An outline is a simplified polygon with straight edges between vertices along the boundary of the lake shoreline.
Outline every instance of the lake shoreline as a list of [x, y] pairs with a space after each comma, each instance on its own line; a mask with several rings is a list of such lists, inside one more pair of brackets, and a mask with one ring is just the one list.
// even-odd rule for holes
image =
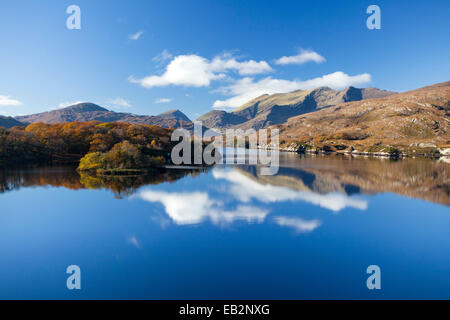
[[[302, 148], [302, 146], [298, 147], [280, 147], [276, 148], [268, 146], [258, 146], [258, 150], [274, 151], [294, 153], [301, 154], [310, 154], [333, 155], [363, 156], [371, 157], [386, 158], [427, 158], [440, 159], [442, 158], [450, 160], [450, 148], [445, 148], [437, 153], [427, 153], [423, 152], [419, 153], [409, 153], [399, 152], [394, 154], [386, 152], [372, 152], [355, 150], [349, 151], [348, 150], [342, 151], [335, 151], [315, 150]], [[444, 153], [439, 152], [443, 151]]]

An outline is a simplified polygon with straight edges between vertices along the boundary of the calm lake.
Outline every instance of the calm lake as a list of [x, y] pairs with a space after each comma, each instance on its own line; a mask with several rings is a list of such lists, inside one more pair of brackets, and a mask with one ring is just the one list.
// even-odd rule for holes
[[[438, 160], [416, 159], [397, 160], [281, 154], [279, 174], [272, 176], [262, 176], [254, 165], [220, 166], [198, 171], [170, 170], [149, 176], [139, 177], [102, 178], [80, 175], [71, 166], [0, 171], [0, 299], [417, 299], [450, 299], [450, 164]], [[82, 290], [68, 290], [66, 269], [70, 264], [81, 267]], [[381, 290], [368, 290], [366, 268], [377, 264], [381, 270]]]

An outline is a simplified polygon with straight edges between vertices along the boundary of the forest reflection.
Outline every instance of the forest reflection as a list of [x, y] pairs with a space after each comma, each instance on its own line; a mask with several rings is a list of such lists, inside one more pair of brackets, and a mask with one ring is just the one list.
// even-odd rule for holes
[[93, 175], [77, 171], [75, 167], [67, 166], [69, 167], [52, 167], [28, 168], [0, 171], [0, 193], [2, 193], [26, 187], [63, 187], [70, 190], [93, 189], [106, 189], [111, 191], [117, 199], [123, 198], [132, 195], [141, 187], [147, 185], [154, 185], [166, 182], [173, 182], [186, 176], [194, 176], [198, 175], [205, 170], [199, 169], [186, 170], [178, 169], [160, 169], [145, 175], [107, 176], [109, 175]]
[[[356, 194], [372, 194], [388, 192], [414, 198], [418, 198], [450, 206], [450, 164], [430, 159], [409, 159], [399, 160], [355, 158], [324, 156], [301, 156], [294, 154], [282, 155], [278, 174], [274, 176], [261, 176], [257, 167], [248, 165], [233, 166], [233, 170], [247, 176], [262, 185], [280, 186], [295, 190], [310, 191], [321, 194], [336, 192], [349, 195]], [[88, 189], [106, 189], [112, 191], [117, 198], [123, 198], [132, 195], [142, 186], [159, 184], [165, 182], [173, 182], [188, 176], [195, 177], [211, 169], [164, 169], [156, 170], [150, 174], [131, 176], [100, 176], [77, 172], [75, 167], [54, 167], [26, 168], [10, 170], [0, 170], [0, 194], [24, 187], [62, 187], [73, 190]]]

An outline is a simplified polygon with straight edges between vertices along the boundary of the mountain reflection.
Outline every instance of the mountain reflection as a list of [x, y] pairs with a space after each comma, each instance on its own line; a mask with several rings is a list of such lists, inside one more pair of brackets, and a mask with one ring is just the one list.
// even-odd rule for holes
[[[407, 159], [395, 161], [386, 159], [370, 158], [354, 158], [339, 156], [300, 156], [296, 154], [283, 154], [280, 160], [280, 167], [277, 176], [261, 176], [257, 167], [248, 165], [215, 167], [211, 171], [213, 182], [196, 191], [191, 190], [189, 195], [198, 201], [198, 210], [194, 213], [186, 209], [186, 215], [192, 215], [194, 220], [198, 220], [202, 216], [209, 216], [211, 220], [219, 221], [216, 201], [200, 195], [216, 185], [223, 183], [227, 194], [232, 197], [242, 205], [238, 211], [222, 214], [224, 220], [230, 220], [233, 215], [252, 220], [258, 220], [263, 216], [262, 212], [249, 213], [247, 208], [253, 200], [265, 204], [287, 201], [302, 201], [337, 212], [347, 207], [364, 211], [367, 207], [367, 201], [354, 196], [360, 194], [368, 195], [389, 192], [409, 197], [418, 198], [450, 206], [450, 176], [448, 163], [427, 159]], [[149, 175], [129, 176], [96, 176], [78, 173], [73, 167], [48, 167], [8, 170], [0, 170], [0, 194], [25, 187], [63, 187], [71, 190], [90, 189], [104, 189], [112, 191], [116, 197], [121, 198], [134, 194], [140, 187], [175, 181], [188, 176], [197, 176], [208, 170], [160, 170]], [[189, 198], [184, 199], [184, 192], [174, 192], [170, 194], [164, 194], [150, 187], [143, 195], [146, 200], [161, 202], [173, 215], [179, 219], [174, 199], [179, 198], [193, 205]]]
[[[290, 155], [286, 159], [278, 177], [258, 177], [258, 181], [265, 180], [273, 184], [277, 184], [293, 186], [292, 180], [301, 180], [307, 189], [321, 193], [337, 191], [350, 195], [355, 193], [370, 194], [389, 192], [413, 198], [417, 198], [441, 204], [450, 205], [450, 164], [445, 162], [432, 159], [420, 158], [416, 159], [408, 158], [400, 160], [336, 156], [306, 156]], [[302, 177], [299, 177], [297, 168], [300, 168]]]

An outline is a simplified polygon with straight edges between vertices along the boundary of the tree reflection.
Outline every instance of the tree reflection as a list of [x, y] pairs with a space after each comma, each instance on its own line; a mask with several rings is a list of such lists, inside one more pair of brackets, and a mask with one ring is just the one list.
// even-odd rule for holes
[[165, 182], [173, 182], [189, 175], [196, 176], [207, 169], [158, 169], [148, 174], [142, 175], [113, 176], [109, 175], [94, 175], [87, 173], [78, 173], [75, 167], [44, 167], [42, 168], [26, 168], [10, 170], [0, 170], [0, 193], [16, 190], [25, 187], [62, 187], [73, 190], [88, 189], [104, 189], [112, 191], [115, 197], [120, 199], [134, 194], [141, 186], [148, 185], [153, 185]]

